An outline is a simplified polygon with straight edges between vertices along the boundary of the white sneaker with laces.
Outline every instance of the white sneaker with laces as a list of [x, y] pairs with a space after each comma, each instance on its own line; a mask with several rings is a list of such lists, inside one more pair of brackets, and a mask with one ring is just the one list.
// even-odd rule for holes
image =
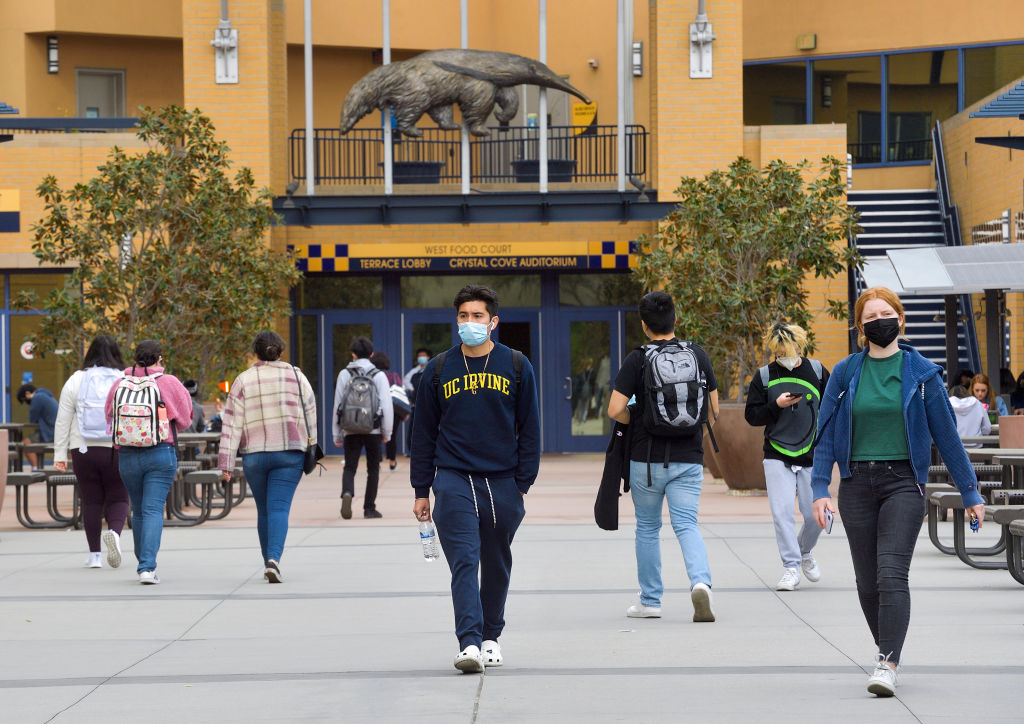
[[503, 659], [500, 646], [496, 640], [483, 640], [481, 647], [482, 660], [485, 667], [499, 667], [503, 665]]
[[632, 618], [661, 618], [661, 608], [653, 606], [646, 606], [642, 604], [633, 604], [627, 609], [626, 616]]
[[159, 584], [160, 580], [155, 571], [143, 571], [139, 573], [139, 584], [152, 585]]
[[102, 568], [102, 558], [101, 553], [97, 552], [90, 552], [89, 556], [83, 565], [83, 567], [88, 568]]
[[103, 535], [103, 541], [107, 549], [107, 563], [112, 568], [117, 568], [121, 565], [122, 557], [120, 542], [120, 536], [115, 532], [108, 529]]
[[480, 648], [474, 645], [469, 645], [464, 649], [455, 657], [454, 664], [455, 668], [464, 673], [483, 673], [484, 669], [484, 664]]
[[691, 588], [691, 601], [694, 607], [693, 622], [713, 622], [716, 620], [712, 603], [712, 594], [710, 586], [700, 581]]
[[887, 657], [877, 653], [877, 661], [873, 674], [869, 677], [867, 691], [879, 697], [890, 697], [894, 696], [898, 681], [898, 675], [897, 670], [888, 665]]
[[776, 586], [776, 590], [781, 591], [794, 591], [799, 585], [801, 580], [800, 571], [796, 568], [785, 568], [782, 576]]
[[820, 570], [813, 554], [809, 552], [802, 556], [801, 568], [804, 575], [810, 582], [819, 582], [821, 575]]

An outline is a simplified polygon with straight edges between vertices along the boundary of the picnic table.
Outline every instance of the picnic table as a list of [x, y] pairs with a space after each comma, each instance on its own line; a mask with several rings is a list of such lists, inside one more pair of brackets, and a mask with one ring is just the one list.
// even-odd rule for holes
[[990, 434], [988, 435], [970, 436], [962, 437], [961, 440], [964, 445], [972, 444], [979, 444], [983, 446], [999, 446], [999, 438], [998, 434]]

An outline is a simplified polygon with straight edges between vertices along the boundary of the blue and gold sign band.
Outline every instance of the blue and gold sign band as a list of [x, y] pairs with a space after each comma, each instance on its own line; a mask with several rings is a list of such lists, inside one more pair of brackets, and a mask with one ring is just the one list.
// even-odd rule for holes
[[289, 247], [294, 256], [298, 270], [305, 272], [425, 271], [533, 271], [558, 269], [625, 270], [636, 265], [637, 243], [632, 241], [593, 241], [589, 242], [462, 242], [427, 244], [413, 243], [375, 244], [371, 243], [294, 245]]

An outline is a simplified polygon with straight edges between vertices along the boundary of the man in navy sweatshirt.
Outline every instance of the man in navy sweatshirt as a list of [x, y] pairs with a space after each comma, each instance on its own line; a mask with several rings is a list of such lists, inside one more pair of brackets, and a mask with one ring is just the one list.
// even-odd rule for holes
[[540, 452], [540, 429], [536, 382], [532, 365], [521, 353], [489, 339], [498, 322], [497, 294], [485, 286], [467, 285], [453, 299], [462, 344], [434, 357], [423, 371], [414, 411], [410, 475], [416, 497], [413, 510], [418, 521], [431, 521], [430, 490], [434, 489], [434, 514], [441, 543], [452, 574], [451, 588], [460, 650], [453, 665], [463, 673], [481, 673], [485, 666], [501, 666], [502, 654], [497, 641], [504, 627], [504, 611], [512, 563], [510, 544], [525, 514], [523, 498], [538, 474]]

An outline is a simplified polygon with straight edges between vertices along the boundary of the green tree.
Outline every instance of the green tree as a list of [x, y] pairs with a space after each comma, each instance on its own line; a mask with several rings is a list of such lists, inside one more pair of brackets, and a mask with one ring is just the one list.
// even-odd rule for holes
[[115, 146], [94, 178], [64, 190], [53, 176], [44, 177], [36, 192], [45, 202], [44, 216], [34, 228], [33, 252], [42, 264], [74, 268], [65, 286], [39, 301], [29, 292], [17, 300], [20, 307], [48, 310], [32, 341], [41, 354], [67, 349], [70, 359], [80, 364], [85, 344], [103, 331], [116, 337], [127, 355], [136, 342], [152, 337], [162, 343], [169, 370], [204, 383], [224, 379], [245, 365], [248, 346], [256, 333], [289, 314], [288, 291], [300, 277], [289, 255], [269, 248], [268, 229], [276, 221], [269, 189], [256, 190], [251, 170], [239, 167], [232, 175], [227, 144], [216, 139], [213, 124], [200, 111], [171, 106], [161, 109], [143, 109], [136, 135], [150, 146], [144, 153], [128, 153]]
[[[845, 164], [834, 157], [824, 158], [816, 176], [806, 161], [793, 165], [777, 159], [761, 170], [741, 156], [725, 170], [714, 170], [703, 178], [683, 177], [676, 191], [680, 201], [654, 236], [641, 238], [641, 257], [635, 271], [646, 289], [661, 289], [671, 294], [676, 302], [677, 331], [681, 338], [695, 340], [709, 352], [723, 398], [743, 394], [743, 387], [766, 358], [761, 339], [772, 323], [785, 318], [806, 328], [813, 348], [812, 312], [803, 280], [809, 272], [820, 278], [832, 278], [863, 262], [848, 240], [856, 230], [857, 213], [845, 200]], [[836, 319], [845, 316], [846, 301], [830, 299], [828, 313]]]

